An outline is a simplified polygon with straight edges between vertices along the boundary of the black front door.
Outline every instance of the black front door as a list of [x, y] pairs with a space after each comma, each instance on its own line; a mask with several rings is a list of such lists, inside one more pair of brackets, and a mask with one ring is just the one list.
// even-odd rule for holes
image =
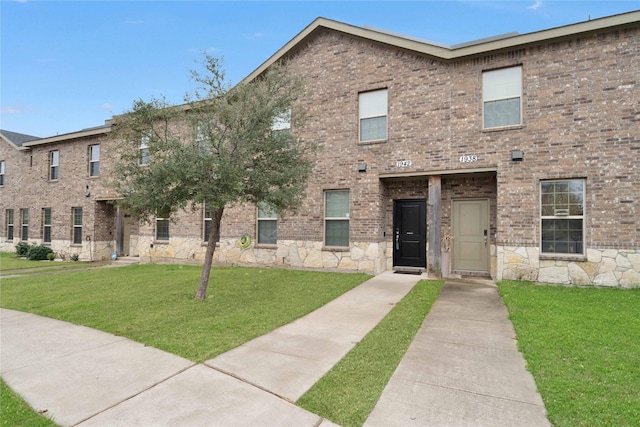
[[417, 267], [426, 268], [426, 200], [395, 200], [394, 205], [394, 243], [393, 260], [394, 266]]

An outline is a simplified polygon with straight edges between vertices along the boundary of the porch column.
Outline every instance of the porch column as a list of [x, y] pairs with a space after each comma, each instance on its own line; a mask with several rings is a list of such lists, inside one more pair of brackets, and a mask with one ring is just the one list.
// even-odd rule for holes
[[116, 249], [115, 251], [119, 257], [124, 254], [124, 214], [120, 207], [116, 207], [115, 224], [115, 235]]
[[441, 265], [441, 175], [433, 175], [429, 176], [428, 189], [428, 252], [427, 263], [428, 273], [436, 277], [441, 277], [442, 272]]

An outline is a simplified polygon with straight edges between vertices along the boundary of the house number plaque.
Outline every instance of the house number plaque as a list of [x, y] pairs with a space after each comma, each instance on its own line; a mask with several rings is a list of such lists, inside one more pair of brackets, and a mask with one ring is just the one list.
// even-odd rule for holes
[[462, 155], [464, 156], [460, 156], [459, 161], [462, 163], [469, 163], [478, 161], [478, 156], [476, 155]]

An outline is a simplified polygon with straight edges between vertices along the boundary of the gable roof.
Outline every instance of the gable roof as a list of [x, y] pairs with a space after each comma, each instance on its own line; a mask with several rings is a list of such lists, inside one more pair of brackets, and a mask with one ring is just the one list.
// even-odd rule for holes
[[445, 60], [450, 60], [529, 45], [542, 43], [551, 40], [569, 37], [585, 33], [614, 28], [640, 26], [640, 10], [632, 12], [591, 20], [569, 25], [520, 35], [516, 33], [510, 33], [503, 35], [450, 46], [421, 40], [414, 38], [380, 30], [369, 27], [359, 27], [320, 17], [315, 20], [275, 53], [242, 81], [247, 82], [252, 80], [261, 74], [270, 66], [284, 57], [296, 51], [318, 32], [326, 29], [385, 44]]
[[24, 143], [40, 139], [39, 137], [14, 132], [0, 129], [0, 137], [11, 145], [15, 148], [18, 149], [22, 147]]

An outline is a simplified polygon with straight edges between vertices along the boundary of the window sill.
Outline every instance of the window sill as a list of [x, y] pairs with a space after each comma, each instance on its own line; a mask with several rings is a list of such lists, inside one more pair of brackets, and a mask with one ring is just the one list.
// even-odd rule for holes
[[153, 243], [154, 245], [158, 244], [163, 245], [167, 245], [169, 244], [169, 240], [154, 240]]
[[321, 250], [323, 251], [334, 252], [346, 252], [350, 251], [350, 247], [334, 246], [323, 246]]
[[586, 254], [561, 254], [541, 253], [539, 256], [539, 260], [544, 260], [567, 261], [573, 261], [586, 262], [587, 258]]
[[[208, 246], [208, 242], [204, 241], [205, 242], [201, 242], [201, 246], [203, 247], [207, 247]], [[216, 242], [216, 247], [219, 247], [220, 246], [220, 242]]]
[[516, 125], [512, 125], [499, 127], [489, 128], [484, 128], [480, 131], [483, 133], [487, 133], [504, 131], [517, 130], [524, 129], [526, 125], [520, 124]]
[[358, 141], [357, 145], [361, 146], [374, 145], [386, 143], [388, 142], [388, 139], [381, 139], [379, 140], [359, 141]]

